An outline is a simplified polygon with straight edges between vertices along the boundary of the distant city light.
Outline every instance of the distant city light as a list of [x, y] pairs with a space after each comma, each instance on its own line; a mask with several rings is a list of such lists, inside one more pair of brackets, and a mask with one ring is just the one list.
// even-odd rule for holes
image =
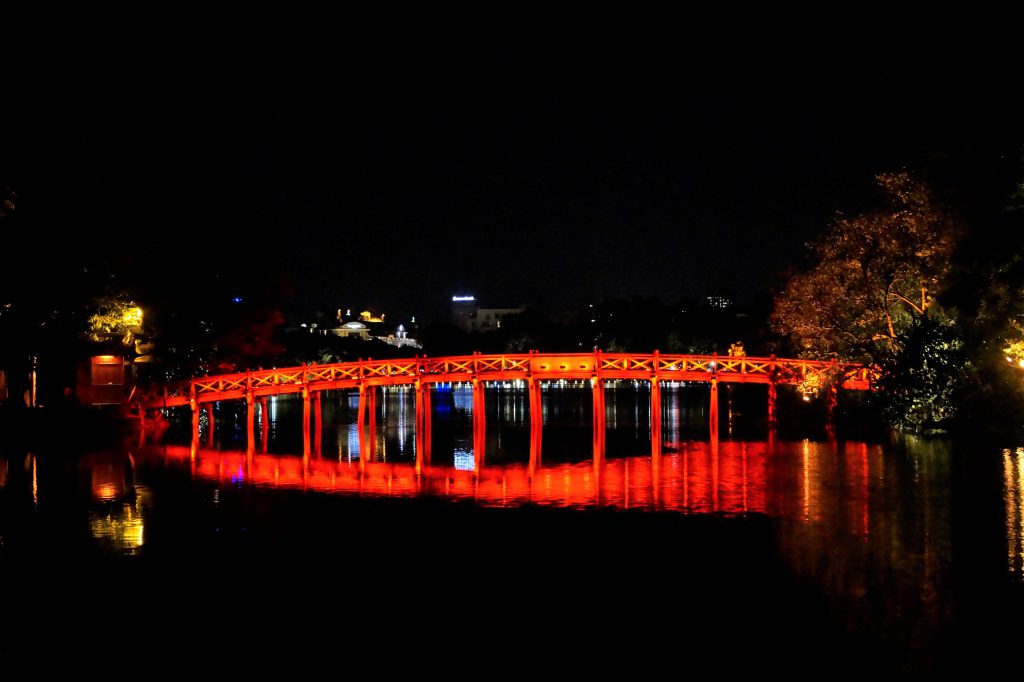
[[232, 302], [238, 304], [236, 303], [240, 303], [244, 300], [242, 297], [237, 296], [232, 298]]
[[473, 452], [462, 449], [456, 449], [454, 452], [454, 469], [462, 471], [471, 471], [475, 470], [475, 461]]
[[453, 302], [465, 302], [476, 301], [475, 296], [468, 295], [466, 296], [453, 296], [452, 299]]

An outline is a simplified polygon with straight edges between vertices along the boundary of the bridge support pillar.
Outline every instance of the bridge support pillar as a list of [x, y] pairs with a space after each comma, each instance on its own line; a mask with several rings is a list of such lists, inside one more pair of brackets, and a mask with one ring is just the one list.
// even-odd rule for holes
[[205, 409], [207, 416], [208, 427], [207, 436], [207, 446], [212, 448], [214, 440], [214, 431], [215, 427], [214, 414], [214, 403], [206, 403]]
[[269, 422], [268, 399], [265, 395], [259, 399], [261, 422], [261, 448], [262, 452], [266, 453], [268, 444], [269, 432]]
[[777, 415], [776, 411], [777, 393], [776, 385], [773, 381], [768, 384], [767, 403], [767, 418], [769, 430], [774, 430], [777, 426]]
[[310, 397], [310, 392], [308, 386], [303, 385], [301, 393], [303, 404], [303, 456], [308, 458], [310, 451], [310, 414], [311, 410]]
[[529, 376], [527, 380], [528, 385], [530, 426], [530, 456], [528, 470], [529, 477], [532, 479], [540, 465], [543, 428], [543, 413], [541, 387], [540, 381]]
[[199, 439], [199, 425], [200, 419], [197, 396], [196, 397], [195, 387], [193, 386], [190, 393], [189, 404], [191, 413], [192, 441], [197, 444]]
[[[423, 467], [430, 465], [431, 427], [431, 409], [430, 386], [418, 379], [415, 384], [415, 412], [416, 466], [417, 472], [421, 472]], [[371, 424], [375, 423], [375, 415], [371, 415]]]
[[719, 481], [720, 469], [720, 462], [719, 458], [720, 454], [720, 443], [718, 431], [712, 431], [710, 442], [711, 458], [711, 476], [712, 498], [712, 511], [719, 511], [720, 499]]
[[376, 404], [377, 390], [376, 386], [368, 386], [366, 394], [367, 404], [367, 425], [368, 429], [367, 438], [367, 451], [370, 458], [374, 458], [376, 453], [377, 410]]
[[472, 379], [473, 393], [473, 428], [475, 475], [479, 475], [484, 463], [486, 444], [486, 423], [485, 382], [476, 377]]
[[364, 432], [366, 408], [366, 387], [362, 382], [358, 386], [357, 419], [357, 425], [361, 447], [364, 440]]
[[650, 382], [650, 418], [651, 440], [651, 448], [652, 456], [656, 457], [661, 454], [662, 436], [662, 405], [660, 380], [657, 376], [653, 376]]
[[605, 450], [605, 442], [606, 420], [605, 400], [604, 379], [595, 376], [592, 380], [593, 404], [593, 453], [595, 465], [603, 458]]
[[[256, 400], [252, 391], [248, 390], [245, 397], [246, 403], [246, 438], [247, 450], [252, 451], [255, 449], [255, 420]], [[265, 421], [266, 417], [264, 410], [263, 418]]]
[[834, 426], [834, 414], [837, 403], [837, 388], [835, 384], [831, 384], [828, 388], [825, 396], [826, 406], [826, 420], [827, 428], [831, 431]]
[[322, 446], [322, 391], [316, 391], [313, 398], [314, 430], [314, 454], [317, 458], [321, 456]]
[[432, 441], [432, 405], [431, 388], [429, 384], [424, 384], [423, 397], [423, 442], [424, 462], [429, 466], [430, 460]]
[[709, 419], [709, 425], [712, 438], [717, 440], [718, 436], [718, 428], [719, 398], [718, 382], [717, 377], [712, 377], [711, 381], [710, 396]]

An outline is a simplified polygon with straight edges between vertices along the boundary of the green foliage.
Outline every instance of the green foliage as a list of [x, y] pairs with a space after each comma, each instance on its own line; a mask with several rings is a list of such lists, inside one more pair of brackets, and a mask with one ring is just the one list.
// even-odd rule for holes
[[932, 431], [945, 430], [956, 415], [958, 393], [962, 384], [967, 360], [963, 342], [954, 323], [925, 317], [900, 338], [900, 352], [884, 365], [879, 387], [884, 398], [882, 413], [893, 426], [920, 431]]

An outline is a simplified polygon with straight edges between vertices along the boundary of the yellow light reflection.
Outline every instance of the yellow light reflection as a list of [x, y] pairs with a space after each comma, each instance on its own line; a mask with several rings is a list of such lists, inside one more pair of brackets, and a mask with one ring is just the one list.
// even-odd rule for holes
[[805, 439], [802, 445], [802, 514], [805, 521], [810, 520], [810, 462], [809, 441]]
[[134, 555], [139, 553], [144, 542], [144, 521], [143, 508], [149, 492], [142, 486], [135, 486], [135, 501], [108, 506], [102, 511], [94, 511], [90, 513], [90, 527], [92, 538], [125, 555]]
[[1024, 576], [1024, 495], [1024, 448], [1017, 448], [1015, 453], [1008, 449], [1003, 449], [1004, 481], [1004, 499], [1006, 515], [1007, 547], [1007, 570], [1019, 576]]
[[29, 457], [31, 461], [32, 473], [32, 489], [33, 503], [35, 507], [38, 507], [38, 489], [37, 466], [36, 458], [30, 454]]

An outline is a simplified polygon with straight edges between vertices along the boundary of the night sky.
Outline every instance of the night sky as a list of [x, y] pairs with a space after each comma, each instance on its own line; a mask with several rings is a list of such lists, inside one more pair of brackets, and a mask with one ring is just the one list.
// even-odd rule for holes
[[1021, 133], [1020, 50], [1007, 17], [951, 18], [944, 22], [897, 21], [881, 13], [850, 24], [820, 20], [816, 29], [796, 28], [804, 22], [709, 19], [589, 24], [484, 19], [472, 30], [453, 24], [331, 26], [330, 30], [213, 30], [196, 23], [152, 31], [20, 31], [3, 45], [0, 180], [20, 193], [17, 217], [3, 225], [13, 273], [58, 282], [84, 267], [113, 272], [156, 297], [189, 291], [178, 284], [215, 278], [255, 297], [281, 290], [293, 306], [360, 307], [409, 312], [441, 304], [455, 291], [473, 291], [492, 304], [582, 302], [609, 296], [655, 295], [664, 300], [721, 293], [745, 301], [774, 289], [781, 271], [799, 262], [805, 242], [823, 229], [835, 211], [862, 206], [875, 172], [926, 166], [974, 149], [979, 155], [1013, 148]]

